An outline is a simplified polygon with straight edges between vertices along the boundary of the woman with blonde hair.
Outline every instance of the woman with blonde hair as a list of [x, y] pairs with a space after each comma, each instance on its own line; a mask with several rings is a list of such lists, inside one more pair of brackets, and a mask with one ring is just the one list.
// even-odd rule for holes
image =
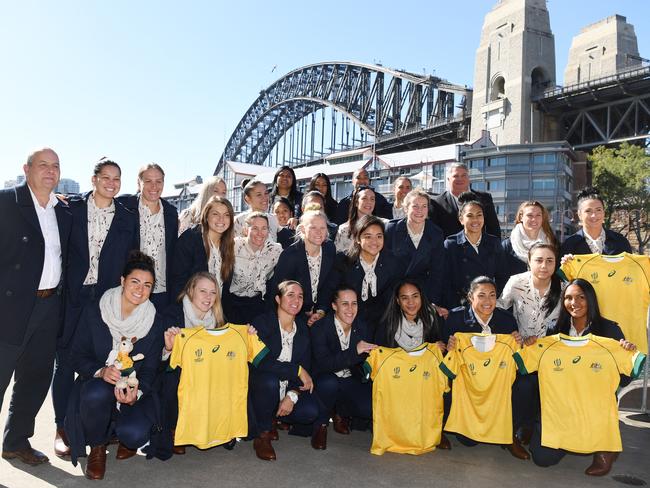
[[296, 242], [284, 249], [279, 258], [269, 289], [274, 290], [277, 284], [286, 280], [295, 280], [303, 285], [304, 293], [303, 305], [301, 312], [305, 314], [309, 326], [324, 316], [328, 305], [324, 300], [324, 294], [323, 290], [328, 280], [329, 273], [335, 263], [336, 251], [335, 246], [328, 238], [327, 216], [318, 204], [312, 204], [305, 208], [296, 231]]
[[[183, 328], [203, 327], [207, 329], [221, 328], [225, 323], [218, 280], [208, 271], [199, 271], [191, 276], [179, 296], [176, 303], [171, 304], [164, 312], [162, 318], [162, 327], [164, 331], [164, 347], [162, 357], [163, 361], [167, 361], [171, 353], [175, 336], [180, 333]], [[167, 369], [163, 374], [161, 385], [161, 397], [163, 408], [163, 427], [172, 431], [172, 437], [178, 418], [178, 387], [180, 380], [180, 367], [173, 370]], [[173, 453], [179, 455], [185, 454], [185, 446], [173, 446]]]
[[537, 243], [548, 244], [554, 247], [558, 247], [558, 243], [551, 227], [549, 214], [544, 205], [537, 201], [532, 200], [522, 202], [517, 211], [514, 227], [510, 236], [501, 243], [506, 254], [508, 277], [528, 271], [528, 254], [533, 245]]
[[235, 262], [233, 216], [234, 212], [232, 206], [228, 200], [219, 196], [212, 196], [204, 207], [199, 224], [183, 233], [177, 242], [170, 277], [170, 289], [173, 296], [177, 296], [184, 288], [189, 277], [199, 271], [208, 271], [213, 274], [218, 282], [220, 293], [225, 283], [229, 282], [233, 272]]
[[219, 196], [223, 198], [227, 198], [227, 186], [222, 177], [214, 176], [207, 179], [202, 186], [197, 196], [189, 207], [181, 212], [179, 216], [179, 223], [178, 228], [179, 236], [186, 230], [196, 225], [200, 222], [202, 212], [209, 199], [213, 196]]

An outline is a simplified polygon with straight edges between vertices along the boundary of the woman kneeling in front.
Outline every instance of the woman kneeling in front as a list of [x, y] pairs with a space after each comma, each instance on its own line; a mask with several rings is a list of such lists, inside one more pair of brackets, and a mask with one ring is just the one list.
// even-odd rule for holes
[[[88, 479], [103, 479], [106, 466], [106, 449], [111, 433], [111, 423], [115, 420], [114, 431], [120, 442], [117, 452], [117, 459], [126, 459], [134, 455], [137, 449], [148, 443], [156, 415], [151, 388], [160, 360], [160, 352], [163, 346], [161, 328], [153, 326], [157, 311], [149, 299], [155, 283], [154, 262], [149, 256], [135, 250], [130, 256], [122, 274], [121, 286], [107, 290], [98, 302], [88, 305], [82, 313], [72, 348], [71, 358], [74, 369], [78, 374], [65, 421], [66, 431], [71, 443], [72, 459], [75, 464], [78, 457], [85, 455], [85, 445], [92, 447], [84, 473]], [[131, 349], [129, 355], [133, 364], [128, 368], [129, 358], [114, 353], [123, 349]], [[131, 376], [126, 387], [121, 386], [128, 372]]]
[[277, 456], [270, 441], [277, 440], [277, 433], [273, 429], [273, 420], [275, 416], [292, 425], [292, 429], [300, 430], [300, 426], [310, 426], [312, 433], [311, 445], [315, 449], [326, 449], [327, 424], [322, 425], [317, 422], [323, 408], [316, 395], [312, 394], [313, 384], [310, 374], [311, 349], [309, 331], [305, 319], [300, 313], [303, 303], [303, 289], [297, 281], [284, 281], [279, 284], [275, 299], [277, 307], [255, 318], [251, 324], [257, 329], [260, 338], [270, 351], [265, 358], [252, 372], [250, 392], [256, 418], [258, 434], [254, 441], [255, 452], [261, 460], [275, 460]]

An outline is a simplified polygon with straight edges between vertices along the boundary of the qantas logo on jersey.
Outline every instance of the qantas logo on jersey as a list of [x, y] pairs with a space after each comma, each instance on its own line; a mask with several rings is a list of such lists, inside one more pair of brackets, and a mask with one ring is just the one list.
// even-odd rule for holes
[[202, 348], [200, 348], [195, 350], [195, 357], [194, 361], [198, 363], [203, 361], [202, 354]]
[[563, 371], [563, 367], [562, 369], [561, 366], [562, 362], [560, 358], [556, 358], [553, 362], [555, 366], [555, 367], [553, 370], [557, 372]]
[[394, 379], [398, 379], [400, 378], [400, 374], [401, 368], [399, 367], [395, 367], [393, 371], [393, 377]]

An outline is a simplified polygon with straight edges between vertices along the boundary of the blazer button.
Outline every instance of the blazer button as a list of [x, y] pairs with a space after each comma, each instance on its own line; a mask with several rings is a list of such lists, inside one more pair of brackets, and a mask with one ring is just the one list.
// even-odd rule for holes
[[466, 263], [464, 262], [467, 262], [467, 258], [463, 258], [462, 261], [462, 262]]
[[470, 278], [470, 276], [469, 275], [465, 275], [465, 277], [468, 281]]
[[7, 297], [9, 297], [13, 296], [13, 292], [11, 290], [7, 290], [5, 294], [6, 294]]
[[20, 270], [21, 266], [21, 265], [22, 264], [19, 263], [15, 264], [14, 269], [16, 270]]
[[29, 240], [28, 236], [23, 236], [22, 238], [22, 242], [27, 243]]

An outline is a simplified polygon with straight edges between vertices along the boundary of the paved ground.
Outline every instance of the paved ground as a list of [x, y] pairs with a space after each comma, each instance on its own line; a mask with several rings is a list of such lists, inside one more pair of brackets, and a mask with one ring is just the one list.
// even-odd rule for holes
[[[111, 446], [105, 481], [92, 483], [83, 477], [82, 464], [76, 467], [55, 457], [52, 451], [53, 429], [53, 413], [49, 397], [37, 419], [36, 434], [32, 441], [34, 447], [45, 452], [51, 459], [51, 464], [31, 467], [15, 461], [10, 462], [0, 459], [0, 487], [22, 488], [87, 486], [91, 484], [127, 487], [243, 487], [247, 486], [286, 487], [422, 487], [426, 486], [447, 487], [471, 486], [475, 488], [488, 487], [525, 488], [565, 486], [575, 488], [585, 487], [626, 486], [616, 481], [615, 476], [632, 476], [650, 484], [650, 417], [622, 414], [621, 428], [624, 450], [611, 473], [605, 478], [586, 477], [582, 472], [591, 462], [591, 457], [569, 455], [557, 466], [545, 469], [537, 467], [530, 462], [516, 460], [497, 446], [482, 445], [472, 448], [461, 446], [452, 436], [453, 451], [437, 451], [421, 456], [388, 454], [373, 457], [369, 452], [371, 433], [354, 432], [349, 436], [337, 435], [330, 428], [328, 450], [317, 452], [312, 450], [307, 439], [288, 436], [282, 431], [280, 441], [274, 444], [278, 457], [277, 462], [264, 462], [256, 459], [250, 442], [240, 442], [232, 453], [220, 448], [204, 451], [190, 448], [186, 456], [178, 456], [166, 462], [155, 460], [148, 461], [139, 456], [126, 461], [117, 462], [114, 458], [116, 446]], [[639, 405], [638, 391], [629, 394], [625, 401]], [[4, 427], [8, 397], [4, 401], [0, 421]]]

